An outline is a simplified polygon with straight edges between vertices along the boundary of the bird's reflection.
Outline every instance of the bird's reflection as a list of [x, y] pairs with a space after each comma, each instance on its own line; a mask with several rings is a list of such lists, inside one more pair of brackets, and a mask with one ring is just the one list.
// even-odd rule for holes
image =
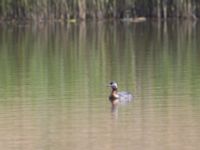
[[112, 118], [114, 119], [118, 119], [118, 104], [112, 104], [111, 106], [111, 110]]

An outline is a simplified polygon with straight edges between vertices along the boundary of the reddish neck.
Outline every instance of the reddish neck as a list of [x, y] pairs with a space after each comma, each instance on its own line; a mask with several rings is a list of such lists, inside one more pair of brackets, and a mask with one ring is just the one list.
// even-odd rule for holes
[[112, 89], [111, 94], [112, 95], [114, 96], [117, 95], [117, 89]]

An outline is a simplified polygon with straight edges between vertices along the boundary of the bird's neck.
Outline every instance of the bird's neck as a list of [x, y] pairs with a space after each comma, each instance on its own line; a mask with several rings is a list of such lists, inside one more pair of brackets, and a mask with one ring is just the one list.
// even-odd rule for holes
[[112, 89], [111, 93], [109, 97], [109, 98], [111, 102], [113, 106], [114, 105], [118, 103], [118, 100], [119, 96], [117, 92], [117, 89]]
[[113, 95], [117, 95], [117, 89], [113, 89], [112, 88], [111, 95], [115, 96]]
[[117, 91], [117, 89], [112, 89], [110, 97], [111, 100], [118, 99], [119, 97]]

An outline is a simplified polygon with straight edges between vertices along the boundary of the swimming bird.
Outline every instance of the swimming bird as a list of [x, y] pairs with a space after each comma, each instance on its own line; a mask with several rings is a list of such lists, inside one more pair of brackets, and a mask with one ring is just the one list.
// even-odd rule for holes
[[116, 82], [115, 81], [111, 81], [108, 86], [111, 87], [111, 93], [109, 97], [109, 101], [110, 100], [112, 104], [116, 104], [120, 102], [121, 103], [126, 103], [130, 102], [133, 98], [133, 95], [129, 92], [124, 91], [122, 92], [118, 92], [118, 86]]

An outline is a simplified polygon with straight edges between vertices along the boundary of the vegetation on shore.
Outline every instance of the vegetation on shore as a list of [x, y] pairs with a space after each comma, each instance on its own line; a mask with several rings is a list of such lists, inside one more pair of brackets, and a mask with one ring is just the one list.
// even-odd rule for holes
[[79, 19], [83, 20], [88, 19], [119, 18], [132, 17], [138, 17], [142, 16], [147, 17], [160, 19], [165, 18], [163, 19], [172, 18], [188, 18], [197, 19], [200, 15], [200, 0], [33, 0], [1, 0], [0, 5], [0, 20], [40, 20], [38, 21], [45, 20], [62, 20]]

